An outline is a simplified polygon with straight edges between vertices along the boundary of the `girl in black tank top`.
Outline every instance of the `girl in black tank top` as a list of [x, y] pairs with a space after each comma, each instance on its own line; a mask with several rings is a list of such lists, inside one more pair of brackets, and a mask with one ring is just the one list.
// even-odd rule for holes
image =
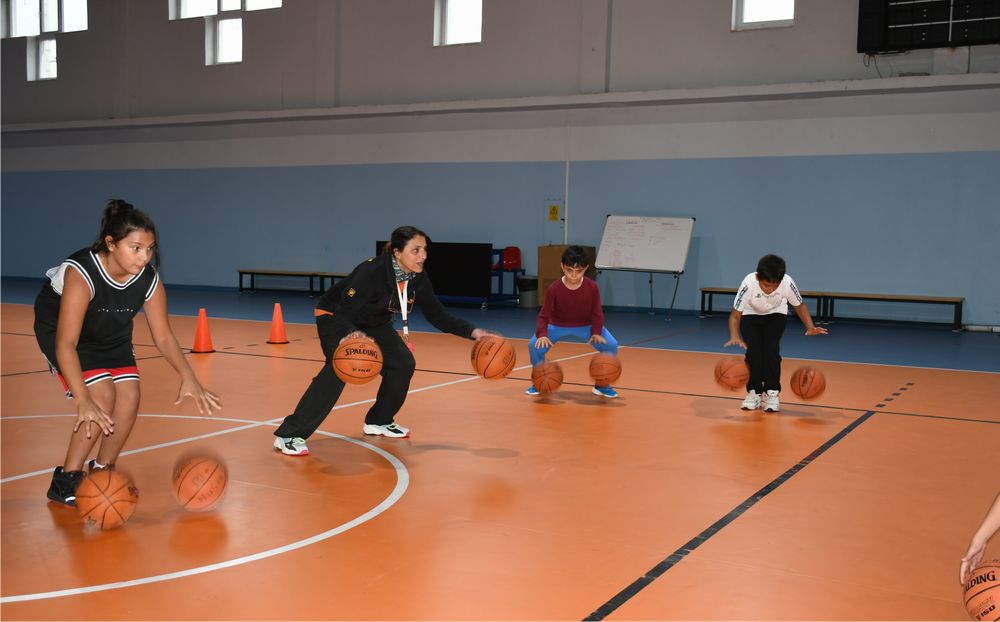
[[75, 487], [83, 476], [83, 465], [100, 436], [101, 440], [96, 459], [90, 461], [90, 469], [112, 468], [125, 443], [137, 416], [140, 392], [132, 342], [133, 317], [143, 308], [156, 347], [182, 378], [177, 401], [191, 395], [201, 415], [222, 407], [218, 397], [202, 387], [183, 354], [169, 324], [165, 291], [151, 262], [158, 255], [155, 226], [145, 214], [119, 199], [107, 203], [99, 237], [91, 247], [75, 252], [60, 265], [45, 273], [49, 278], [35, 300], [35, 332], [40, 349], [76, 404], [77, 414], [64, 464], [55, 468], [48, 495], [51, 500], [71, 506], [75, 505]]

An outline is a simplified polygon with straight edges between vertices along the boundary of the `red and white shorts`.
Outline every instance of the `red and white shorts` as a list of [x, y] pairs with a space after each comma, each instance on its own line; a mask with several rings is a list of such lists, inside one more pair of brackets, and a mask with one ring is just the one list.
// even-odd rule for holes
[[[96, 383], [109, 379], [116, 383], [126, 381], [139, 381], [139, 372], [137, 366], [125, 366], [127, 367], [109, 368], [100, 368], [82, 371], [82, 375], [86, 386], [90, 386]], [[54, 372], [60, 381], [68, 398], [72, 397], [72, 393], [69, 389], [68, 385], [61, 373]]]

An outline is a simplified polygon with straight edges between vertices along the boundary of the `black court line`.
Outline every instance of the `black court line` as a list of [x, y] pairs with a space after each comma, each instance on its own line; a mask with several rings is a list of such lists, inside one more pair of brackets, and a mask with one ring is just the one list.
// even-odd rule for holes
[[[736, 400], [742, 398], [706, 394], [643, 388], [635, 388], [619, 386], [618, 388], [629, 392], [646, 393], [687, 397], [697, 397], [711, 399]], [[881, 410], [886, 404], [878, 403], [878, 413], [892, 415], [931, 418], [955, 421], [1000, 424], [1000, 421], [986, 420]], [[321, 363], [325, 363], [325, 359], [310, 357], [294, 357], [242, 352], [220, 351], [212, 353], [240, 356]], [[861, 412], [865, 409], [803, 402], [782, 402], [788, 405], [852, 412]], [[417, 367], [414, 371], [461, 376], [474, 376], [474, 372], [459, 372]], [[3, 378], [44, 373], [50, 374], [48, 369], [34, 371], [14, 372], [0, 375]], [[136, 357], [137, 362], [163, 358], [162, 354], [143, 357]], [[509, 376], [504, 379], [528, 382], [532, 382], [530, 377]], [[563, 382], [564, 386], [589, 387], [588, 383]], [[907, 391], [914, 384], [909, 382], [907, 386], [902, 387], [891, 395], [898, 396], [900, 391]], [[181, 348], [185, 354], [205, 354]], [[34, 335], [15, 333], [1, 333], [34, 337]], [[149, 344], [134, 344], [132, 346], [155, 347]]]
[[[19, 372], [11, 372], [4, 374], [0, 374], [0, 378], [5, 378], [26, 375], [31, 375], [44, 373], [45, 374], [52, 374], [48, 368], [40, 370], [25, 371]], [[163, 358], [163, 355], [151, 355], [153, 356], [141, 357], [136, 357], [136, 362]], [[40, 351], [38, 355], [41, 355]]]
[[[583, 619], [585, 621], [603, 620], [621, 606], [725, 527], [731, 523], [769, 494], [796, 474], [878, 412], [874, 410], [868, 410], [804, 458], [738, 505], [732, 510], [686, 543]], [[908, 383], [908, 389], [914, 383]]]
[[878, 410], [878, 414], [918, 418], [937, 419], [951, 421], [961, 422], [982, 423], [1000, 425], [1000, 420], [986, 420], [949, 416], [935, 415], [931, 415], [916, 413], [911, 413], [892, 411]]

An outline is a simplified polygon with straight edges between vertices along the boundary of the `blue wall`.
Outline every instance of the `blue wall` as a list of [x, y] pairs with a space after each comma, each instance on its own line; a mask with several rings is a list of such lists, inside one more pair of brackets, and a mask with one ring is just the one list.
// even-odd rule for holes
[[[803, 289], [966, 296], [966, 323], [1000, 325], [1000, 289], [996, 274], [1000, 258], [1000, 151], [903, 155], [817, 156], [573, 162], [571, 172], [569, 241], [597, 246], [606, 214], [693, 216], [698, 220], [676, 307], [689, 310], [697, 307], [699, 286], [736, 286], [762, 254], [774, 252], [787, 258], [789, 271]], [[564, 192], [563, 162], [408, 164], [216, 169], [7, 173], [2, 174], [2, 271], [4, 276], [39, 276], [73, 249], [89, 244], [96, 232], [104, 199], [122, 196], [152, 214], [160, 230], [167, 283], [235, 286], [237, 267], [347, 270], [372, 253], [374, 243], [400, 224], [415, 224], [440, 241], [482, 242], [521, 246], [529, 272], [536, 270], [534, 249], [540, 244], [562, 242], [562, 230], [546, 221], [546, 206]], [[648, 274], [604, 271], [599, 278], [608, 306], [649, 306]], [[947, 308], [860, 304], [854, 309], [838, 304], [839, 311], [901, 319], [949, 320]], [[654, 306], [668, 306], [674, 279], [655, 276]]]

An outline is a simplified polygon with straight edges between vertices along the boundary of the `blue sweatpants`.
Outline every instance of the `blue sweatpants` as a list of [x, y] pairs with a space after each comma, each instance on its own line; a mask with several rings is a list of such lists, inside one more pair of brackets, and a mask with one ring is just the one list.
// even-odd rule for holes
[[[591, 332], [591, 326], [571, 327], [565, 327], [549, 324], [547, 329], [548, 337], [553, 344], [569, 336], [575, 337], [584, 343], [589, 340]], [[601, 336], [606, 340], [606, 344], [592, 343], [593, 347], [600, 352], [616, 355], [618, 348], [618, 342], [605, 326], [602, 330]], [[549, 347], [539, 349], [535, 347], [537, 340], [537, 336], [532, 336], [529, 345], [530, 362], [533, 366], [541, 363], [544, 359]]]

